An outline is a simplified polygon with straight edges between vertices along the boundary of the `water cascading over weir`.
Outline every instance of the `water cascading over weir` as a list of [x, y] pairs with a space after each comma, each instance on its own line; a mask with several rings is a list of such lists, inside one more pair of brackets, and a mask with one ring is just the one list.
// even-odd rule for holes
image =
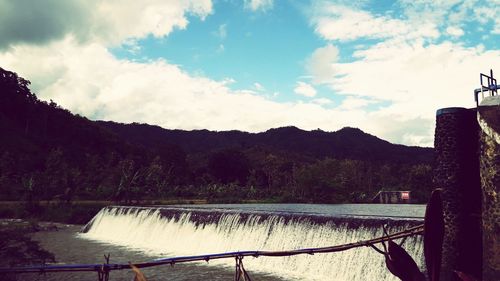
[[[88, 239], [130, 247], [150, 255], [168, 257], [205, 254], [247, 250], [287, 250], [303, 248], [320, 247], [345, 244], [384, 236], [382, 225], [388, 224], [390, 233], [422, 223], [419, 219], [394, 219], [342, 217], [330, 217], [320, 215], [230, 211], [163, 207], [148, 208], [140, 207], [115, 207], [103, 208], [84, 229], [81, 237]], [[397, 280], [386, 268], [383, 256], [368, 246], [335, 253], [281, 257], [245, 257], [245, 268], [250, 272], [261, 272], [283, 277], [287, 280]], [[403, 246], [422, 268], [422, 246], [420, 235], [407, 238]], [[234, 260], [224, 260], [210, 261], [210, 266], [234, 267]]]

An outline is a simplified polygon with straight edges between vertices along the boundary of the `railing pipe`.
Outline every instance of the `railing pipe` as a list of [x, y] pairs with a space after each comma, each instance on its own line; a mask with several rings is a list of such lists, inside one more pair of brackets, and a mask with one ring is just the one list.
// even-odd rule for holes
[[[294, 250], [278, 251], [242, 251], [212, 254], [166, 258], [158, 259], [148, 262], [132, 264], [138, 268], [144, 268], [168, 264], [172, 265], [180, 263], [199, 261], [207, 261], [218, 259], [241, 257], [249, 256], [258, 258], [262, 256], [275, 257], [291, 256], [304, 254], [329, 253], [337, 252], [359, 247], [370, 246], [379, 243], [406, 237], [423, 234], [424, 229], [422, 224], [396, 233], [389, 235], [372, 239], [341, 245], [316, 248], [307, 248]], [[109, 264], [104, 264], [46, 265], [26, 267], [0, 268], [0, 273], [35, 273], [58, 272], [70, 272], [86, 271], [107, 272], [115, 270], [130, 269], [131, 264]]]

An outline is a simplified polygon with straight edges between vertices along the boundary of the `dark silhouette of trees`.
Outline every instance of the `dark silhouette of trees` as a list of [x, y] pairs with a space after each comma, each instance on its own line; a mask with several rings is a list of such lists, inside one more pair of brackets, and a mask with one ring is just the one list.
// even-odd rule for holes
[[68, 205], [75, 199], [115, 200], [121, 203], [128, 203], [142, 199], [154, 199], [174, 197], [204, 198], [226, 202], [232, 202], [244, 199], [268, 199], [290, 202], [366, 202], [381, 189], [412, 190], [421, 202], [426, 200], [430, 191], [432, 149], [394, 145], [354, 128], [345, 128], [335, 132], [313, 131], [309, 132], [293, 127], [279, 128], [256, 134], [236, 131], [225, 132], [168, 130], [145, 124], [120, 124], [112, 122], [95, 122], [65, 110], [52, 101], [41, 101], [29, 89], [30, 82], [9, 71], [0, 68], [0, 200], [26, 200], [30, 210], [35, 211], [39, 200], [55, 200]]
[[247, 157], [239, 150], [231, 149], [227, 149], [217, 152], [213, 153], [210, 157], [208, 163], [208, 168], [211, 174], [214, 178], [218, 182], [226, 184], [228, 183], [237, 182], [242, 185], [246, 183], [247, 178], [249, 174], [249, 165]]

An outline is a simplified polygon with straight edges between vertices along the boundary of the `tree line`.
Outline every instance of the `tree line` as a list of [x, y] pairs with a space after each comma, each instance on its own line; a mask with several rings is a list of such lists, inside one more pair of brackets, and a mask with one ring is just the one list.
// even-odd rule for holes
[[106, 126], [65, 110], [52, 101], [47, 102], [39, 100], [29, 89], [30, 83], [15, 73], [0, 68], [0, 200], [25, 200], [29, 202], [40, 200], [58, 200], [69, 203], [73, 200], [113, 200], [122, 204], [145, 199], [174, 198], [202, 198], [214, 202], [237, 202], [243, 200], [270, 200], [282, 202], [307, 202], [322, 203], [367, 202], [381, 189], [398, 190], [411, 190], [418, 201], [425, 202], [431, 187], [432, 173], [431, 163], [427, 161], [386, 161], [377, 159], [332, 155], [310, 154], [288, 148], [257, 144], [231, 145], [204, 150], [192, 151], [177, 143], [159, 141], [153, 145], [140, 145], [114, 132]]

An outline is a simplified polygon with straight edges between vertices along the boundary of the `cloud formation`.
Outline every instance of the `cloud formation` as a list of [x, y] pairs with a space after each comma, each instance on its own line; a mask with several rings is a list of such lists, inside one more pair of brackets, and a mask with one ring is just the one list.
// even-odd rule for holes
[[222, 24], [218, 27], [217, 31], [214, 32], [215, 36], [216, 36], [222, 40], [226, 38], [227, 34], [227, 24]]
[[266, 11], [272, 8], [274, 4], [274, 0], [244, 0], [244, 4], [245, 8], [254, 11]]
[[90, 11], [86, 9], [83, 1], [60, 1], [56, 0], [38, 1], [26, 1], [24, 0], [16, 1], [0, 0], [0, 49], [5, 48], [18, 43], [43, 44], [53, 40], [60, 39], [70, 32], [77, 34], [83, 38], [88, 36], [88, 32], [85, 19], [91, 16]]
[[402, 20], [383, 16], [375, 16], [366, 11], [358, 10], [345, 6], [334, 4], [324, 4], [312, 20], [316, 31], [323, 39], [332, 40], [339, 40], [343, 41], [354, 40], [360, 38], [387, 38], [397, 36], [404, 36], [410, 38], [425, 36], [426, 37], [436, 37], [438, 32], [434, 24], [426, 22], [422, 22], [417, 25], [411, 24]]
[[155, 0], [150, 0], [145, 8], [142, 1], [127, 0], [123, 1], [78, 0], [70, 1], [53, 0], [41, 1], [17, 0], [16, 1], [0, 0], [0, 49], [21, 43], [32, 44], [44, 44], [55, 40], [62, 39], [70, 34], [81, 43], [96, 41], [106, 45], [114, 45], [121, 44], [126, 38], [143, 38], [149, 35], [160, 37], [166, 36], [175, 28], [183, 29], [188, 25], [187, 15], [192, 14], [203, 19], [212, 12], [212, 4], [210, 0], [171, 1]]
[[[472, 91], [478, 84], [477, 74], [491, 68], [496, 62], [500, 63], [500, 50], [486, 50], [480, 45], [467, 47], [460, 43], [454, 43], [451, 39], [463, 36], [465, 32], [460, 26], [463, 21], [480, 19], [466, 19], [466, 13], [473, 14], [470, 1], [422, 1], [401, 1], [404, 16], [378, 15], [348, 6], [322, 2], [312, 16], [311, 21], [317, 35], [329, 41], [326, 45], [315, 50], [306, 65], [306, 70], [311, 77], [312, 82], [330, 87], [334, 93], [347, 96], [337, 110], [360, 110], [385, 124], [386, 128], [381, 128], [377, 124], [365, 125], [380, 134], [408, 144], [432, 145], [432, 140], [435, 111], [440, 108], [454, 106], [473, 107]], [[352, 53], [353, 60], [341, 63], [338, 58], [339, 50], [348, 42], [360, 38], [379, 40], [376, 44], [361, 46]]]
[[446, 28], [446, 32], [450, 35], [455, 37], [459, 37], [463, 35], [464, 35], [464, 31], [459, 27], [454, 26], [450, 26]]
[[296, 87], [294, 88], [294, 92], [299, 95], [301, 95], [307, 97], [315, 97], [317, 93], [315, 88], [311, 85], [307, 83], [300, 81], [298, 81]]
[[336, 69], [334, 68], [334, 64], [338, 62], [339, 55], [339, 51], [337, 47], [333, 46], [332, 44], [328, 44], [315, 50], [311, 55], [306, 62], [306, 69], [312, 77], [313, 82], [317, 84], [327, 83], [333, 80], [337, 73]]

